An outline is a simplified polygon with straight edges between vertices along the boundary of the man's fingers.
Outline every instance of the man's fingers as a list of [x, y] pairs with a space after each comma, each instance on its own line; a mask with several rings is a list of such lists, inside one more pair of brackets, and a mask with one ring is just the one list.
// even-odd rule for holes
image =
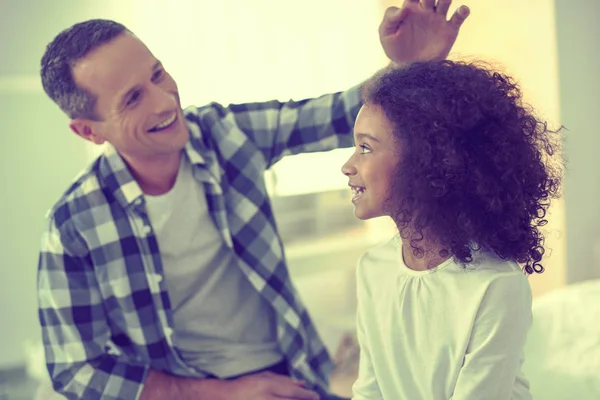
[[318, 394], [303, 387], [305, 383], [302, 381], [298, 381], [286, 376], [274, 374], [273, 376], [268, 376], [272, 383], [273, 381], [272, 393], [277, 396], [288, 399], [301, 400], [320, 400]]
[[405, 19], [408, 14], [410, 10], [408, 8], [404, 7], [400, 8], [392, 6], [386, 9], [384, 16], [384, 21], [388, 20], [395, 23], [401, 22], [404, 18]]
[[315, 392], [302, 388], [296, 386], [284, 385], [278, 385], [272, 393], [278, 396], [286, 399], [303, 400], [320, 400], [319, 395]]
[[269, 372], [266, 372], [265, 375], [271, 380], [277, 382], [282, 385], [294, 385], [300, 387], [304, 386], [306, 384], [305, 381], [295, 380], [288, 376], [273, 373]]
[[266, 372], [262, 372], [256, 375], [256, 377], [262, 377], [267, 389], [266, 391], [277, 398], [299, 400], [320, 400], [318, 394], [305, 388], [304, 387], [306, 382], [293, 379], [288, 376], [273, 373], [268, 371]]
[[396, 7], [388, 7], [385, 12], [384, 17], [379, 29], [380, 36], [385, 36], [395, 32], [400, 24], [410, 13], [410, 9], [404, 7], [400, 8]]
[[452, 16], [450, 20], [450, 23], [454, 24], [458, 29], [463, 23], [468, 16], [469, 16], [470, 12], [469, 8], [466, 6], [460, 6]]
[[431, 10], [435, 8], [435, 0], [422, 0], [421, 5], [426, 9], [431, 9]]
[[436, 8], [436, 13], [437, 13], [446, 17], [449, 9], [452, 2], [452, 0], [438, 0], [438, 2]]

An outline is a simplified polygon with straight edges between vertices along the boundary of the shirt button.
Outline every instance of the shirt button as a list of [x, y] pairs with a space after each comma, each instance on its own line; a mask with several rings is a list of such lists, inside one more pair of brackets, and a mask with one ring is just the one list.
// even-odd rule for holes
[[156, 279], [157, 284], [158, 283], [162, 282], [163, 278], [163, 276], [159, 274], [157, 274], [155, 275]]
[[147, 225], [144, 225], [143, 230], [144, 235], [149, 235], [152, 231], [152, 230], [151, 226]]

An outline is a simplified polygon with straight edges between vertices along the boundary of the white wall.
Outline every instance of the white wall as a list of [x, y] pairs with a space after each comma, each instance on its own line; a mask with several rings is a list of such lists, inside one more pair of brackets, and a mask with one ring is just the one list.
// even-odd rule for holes
[[18, 366], [24, 363], [24, 344], [28, 341], [39, 341], [41, 337], [38, 325], [35, 281], [40, 238], [44, 225], [44, 215], [67, 187], [78, 171], [90, 160], [86, 145], [67, 128], [68, 120], [46, 96], [41, 87], [39, 75], [39, 63], [46, 45], [58, 32], [79, 20], [100, 16], [118, 18], [120, 11], [111, 8], [115, 1], [105, 3], [73, 0], [54, 0], [50, 2], [39, 0], [0, 0], [0, 55], [0, 120], [3, 124], [0, 139], [0, 185], [2, 192], [0, 209], [0, 368]]
[[568, 129], [567, 135], [566, 154], [568, 158], [568, 168], [565, 181], [566, 224], [567, 234], [567, 282], [571, 283], [587, 279], [600, 279], [600, 158], [598, 154], [600, 146], [600, 46], [600, 2], [593, 0], [556, 0], [556, 24], [558, 43], [560, 93], [561, 103], [560, 109], [562, 122]]

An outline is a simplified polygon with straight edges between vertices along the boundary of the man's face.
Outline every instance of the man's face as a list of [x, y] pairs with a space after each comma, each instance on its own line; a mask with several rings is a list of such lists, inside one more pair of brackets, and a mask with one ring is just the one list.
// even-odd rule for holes
[[73, 73], [76, 83], [96, 96], [97, 100], [95, 110], [101, 121], [76, 119], [71, 122], [71, 128], [81, 136], [97, 144], [110, 142], [127, 161], [151, 161], [178, 153], [188, 141], [188, 131], [180, 105], [177, 86], [173, 79], [139, 39], [129, 33], [124, 33], [96, 49], [77, 62], [73, 68]]
[[342, 168], [342, 172], [349, 178], [349, 185], [354, 193], [353, 201], [355, 208], [355, 216], [362, 220], [389, 215], [387, 203], [390, 198], [395, 168], [400, 161], [397, 142], [394, 137], [392, 125], [385, 115], [381, 107], [372, 105], [364, 105], [361, 109], [355, 122], [354, 131], [355, 151]]

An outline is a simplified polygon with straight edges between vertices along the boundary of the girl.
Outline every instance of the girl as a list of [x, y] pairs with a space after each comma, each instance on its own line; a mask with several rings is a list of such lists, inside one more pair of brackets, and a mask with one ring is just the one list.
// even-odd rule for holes
[[357, 333], [361, 349], [359, 375], [353, 387], [354, 400], [432, 400], [531, 399], [528, 383], [521, 371], [524, 345], [531, 320], [531, 290], [525, 275], [542, 272], [543, 236], [538, 228], [546, 223], [545, 214], [551, 199], [559, 197], [561, 167], [551, 163], [551, 157], [558, 149], [560, 131], [550, 131], [521, 100], [520, 90], [512, 79], [477, 63], [442, 61], [413, 64], [404, 68], [386, 70], [374, 78], [364, 89], [364, 104], [355, 123], [356, 150], [342, 169], [354, 194], [355, 214], [360, 220], [389, 215], [398, 227], [399, 234], [387, 243], [364, 254], [358, 265], [358, 304]]

